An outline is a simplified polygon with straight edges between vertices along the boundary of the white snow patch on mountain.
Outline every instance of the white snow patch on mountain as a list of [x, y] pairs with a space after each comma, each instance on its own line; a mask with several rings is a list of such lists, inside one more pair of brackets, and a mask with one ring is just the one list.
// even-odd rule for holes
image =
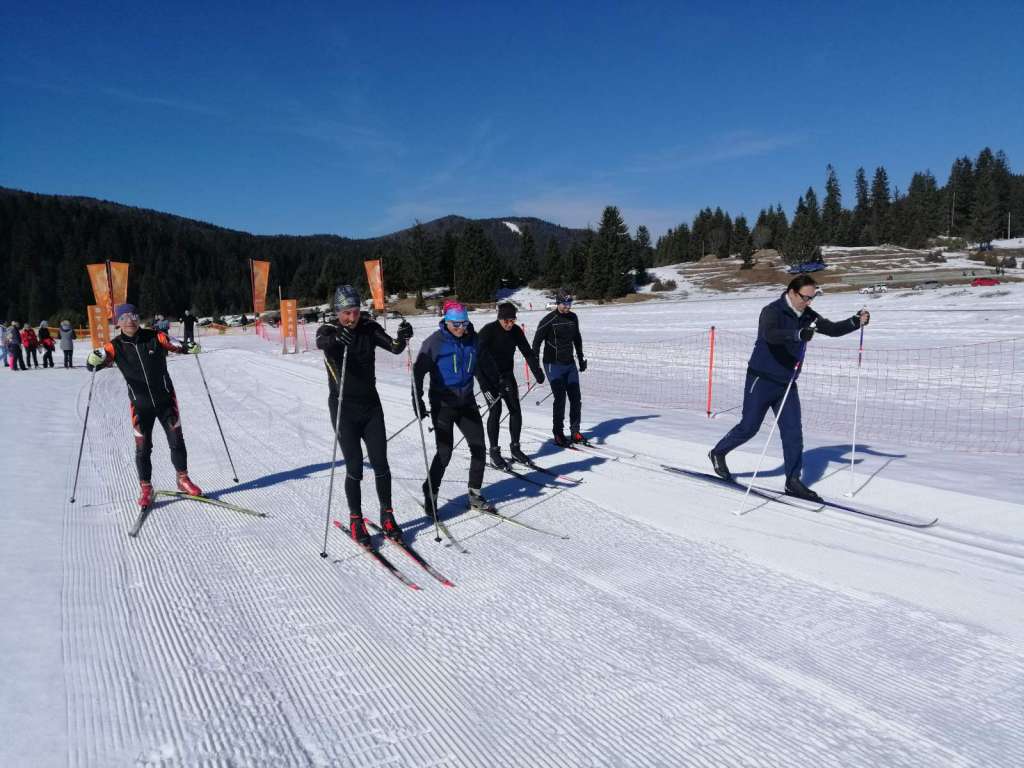
[[506, 221], [502, 222], [510, 229], [517, 234], [522, 235], [522, 232], [518, 225], [512, 222]]

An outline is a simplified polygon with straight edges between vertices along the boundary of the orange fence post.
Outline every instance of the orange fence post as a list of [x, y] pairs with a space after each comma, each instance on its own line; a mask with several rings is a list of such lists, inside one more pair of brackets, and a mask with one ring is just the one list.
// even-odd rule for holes
[[708, 418], [711, 418], [712, 410], [713, 375], [714, 359], [715, 337], [715, 326], [710, 326], [710, 332], [709, 355], [708, 370], [707, 393], [706, 413]]

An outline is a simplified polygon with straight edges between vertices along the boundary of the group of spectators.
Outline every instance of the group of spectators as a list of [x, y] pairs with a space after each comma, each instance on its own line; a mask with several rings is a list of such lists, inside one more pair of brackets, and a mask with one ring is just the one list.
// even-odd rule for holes
[[39, 351], [42, 350], [42, 368], [55, 368], [53, 354], [59, 344], [63, 353], [64, 368], [73, 368], [73, 357], [75, 332], [69, 321], [65, 319], [55, 331], [51, 331], [46, 320], [42, 321], [37, 329], [27, 324], [23, 328], [18, 322], [0, 323], [0, 345], [3, 351], [3, 365], [11, 370], [26, 370], [30, 367], [39, 368]]

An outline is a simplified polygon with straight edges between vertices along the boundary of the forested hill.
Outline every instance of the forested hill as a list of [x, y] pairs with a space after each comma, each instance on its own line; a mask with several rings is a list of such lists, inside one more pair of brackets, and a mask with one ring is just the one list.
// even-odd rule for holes
[[[285, 296], [305, 302], [325, 302], [335, 284], [349, 281], [365, 287], [363, 260], [382, 257], [389, 291], [413, 291], [422, 286], [450, 285], [459, 241], [470, 227], [473, 239], [493, 244], [502, 278], [515, 283], [519, 278], [523, 236], [504, 222], [510, 222], [534, 239], [536, 253], [544, 253], [553, 238], [563, 252], [583, 236], [583, 231], [568, 229], [538, 219], [517, 217], [479, 220], [450, 216], [374, 239], [354, 239], [331, 235], [291, 236], [258, 236], [164, 213], [90, 198], [38, 194], [0, 187], [0, 318], [31, 322], [66, 317], [82, 321], [85, 307], [94, 301], [84, 265], [109, 259], [131, 263], [129, 297], [145, 313], [179, 314], [187, 307], [203, 315], [250, 308], [248, 258], [271, 261], [269, 298], [275, 305], [279, 284]], [[532, 275], [537, 266], [528, 264], [525, 274]]]

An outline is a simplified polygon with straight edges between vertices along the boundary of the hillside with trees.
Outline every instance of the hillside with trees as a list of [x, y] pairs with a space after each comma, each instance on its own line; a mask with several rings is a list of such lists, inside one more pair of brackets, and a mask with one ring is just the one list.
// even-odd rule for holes
[[852, 207], [847, 207], [835, 168], [826, 167], [823, 198], [811, 186], [797, 199], [791, 218], [780, 203], [762, 209], [752, 224], [743, 214], [733, 217], [720, 207], [702, 209], [691, 221], [670, 229], [652, 245], [649, 230], [638, 221], [634, 236], [617, 207], [606, 207], [597, 231], [564, 228], [536, 218], [514, 217], [472, 220], [452, 215], [370, 240], [331, 235], [258, 236], [168, 214], [88, 198], [45, 195], [0, 188], [0, 254], [4, 288], [0, 309], [3, 318], [32, 322], [68, 317], [80, 323], [92, 298], [84, 265], [109, 259], [131, 263], [129, 298], [147, 313], [177, 314], [188, 308], [202, 315], [244, 311], [251, 306], [247, 265], [250, 258], [271, 261], [268, 306], [276, 306], [278, 291], [305, 304], [325, 302], [335, 284], [349, 282], [365, 288], [364, 259], [382, 258], [388, 291], [416, 296], [421, 307], [426, 289], [446, 286], [466, 302], [489, 302], [499, 287], [573, 287], [581, 298], [615, 300], [647, 282], [647, 267], [738, 255], [749, 265], [757, 249], [775, 249], [790, 264], [813, 259], [821, 245], [871, 246], [885, 243], [920, 248], [940, 234], [977, 243], [1024, 231], [1024, 176], [1012, 173], [1006, 153], [986, 148], [974, 158], [956, 158], [942, 187], [930, 171], [914, 172], [905, 192], [893, 185], [885, 168], [855, 171]]

